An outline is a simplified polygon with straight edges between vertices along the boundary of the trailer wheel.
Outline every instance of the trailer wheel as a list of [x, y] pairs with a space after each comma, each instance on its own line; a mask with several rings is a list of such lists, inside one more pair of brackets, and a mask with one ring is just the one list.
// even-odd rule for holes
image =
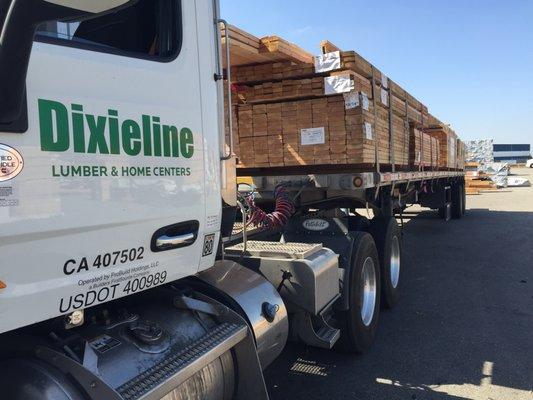
[[370, 231], [375, 241], [379, 253], [381, 278], [381, 305], [385, 308], [391, 309], [399, 302], [401, 267], [401, 233], [395, 218], [377, 218], [371, 222]]
[[348, 352], [361, 353], [369, 349], [374, 341], [377, 332], [380, 306], [380, 272], [378, 252], [374, 240], [370, 234], [363, 232], [357, 232], [355, 236], [353, 264], [350, 269], [349, 284], [349, 310], [340, 312], [338, 317], [341, 330], [341, 337], [338, 344], [341, 349]]
[[464, 209], [464, 197], [462, 188], [462, 184], [454, 184], [452, 187], [452, 209], [451, 211], [453, 219], [461, 219]]
[[464, 182], [462, 184], [461, 182], [462, 196], [463, 201], [462, 204], [462, 215], [465, 215], [466, 213], [466, 205], [467, 201], [466, 190], [466, 186]]

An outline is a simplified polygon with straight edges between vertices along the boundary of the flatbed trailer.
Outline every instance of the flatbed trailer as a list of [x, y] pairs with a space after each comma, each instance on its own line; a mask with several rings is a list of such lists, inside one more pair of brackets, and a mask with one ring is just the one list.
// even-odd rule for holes
[[[361, 353], [370, 347], [376, 336], [381, 305], [392, 307], [398, 302], [401, 284], [401, 231], [395, 216], [413, 202], [435, 209], [446, 219], [464, 214], [464, 176], [460, 171], [428, 172], [387, 172], [379, 166], [363, 166], [300, 167], [292, 170], [253, 171], [237, 195], [231, 117], [228, 122], [230, 145], [225, 144], [224, 87], [231, 105], [231, 70], [224, 81], [220, 25], [224, 25], [226, 50], [229, 46], [228, 25], [220, 19], [218, 1], [74, 0], [23, 2], [0, 0], [0, 89], [0, 204], [6, 212], [0, 212], [0, 304], [0, 383], [3, 399], [50, 400], [269, 399], [262, 372], [282, 351], [289, 337], [315, 347]], [[227, 239], [239, 207], [243, 213], [243, 233]], [[258, 235], [246, 236], [249, 220], [260, 227]], [[63, 39], [66, 26], [74, 35]], [[140, 40], [135, 50], [131, 38]]]
[[[294, 199], [296, 208], [306, 208], [315, 206], [321, 209], [340, 208], [370, 208], [384, 216], [392, 216], [396, 212], [401, 212], [408, 204], [420, 204], [426, 207], [439, 210], [442, 217], [448, 220], [452, 217], [458, 218], [464, 214], [465, 198], [464, 171], [403, 171], [401, 172], [354, 172], [306, 174], [260, 174], [239, 178], [239, 182], [251, 185], [258, 194], [258, 198], [264, 201], [271, 200], [276, 187], [283, 185], [286, 190], [298, 196]], [[453, 214], [455, 204], [460, 208], [459, 213]]]
[[[241, 203], [243, 219], [235, 233], [225, 244], [224, 255], [252, 269], [259, 270], [277, 287], [288, 305], [288, 312], [293, 314], [293, 338], [317, 347], [330, 348], [338, 341], [343, 348], [358, 352], [366, 350], [375, 338], [380, 307], [392, 308], [398, 303], [400, 296], [402, 262], [402, 228], [396, 220], [409, 205], [418, 204], [438, 211], [440, 217], [447, 221], [461, 218], [465, 212], [465, 171], [412, 171], [408, 172], [354, 172], [306, 174], [260, 174], [238, 178], [241, 198], [253, 197], [252, 208], [256, 205], [274, 213], [278, 212], [277, 194], [280, 186], [294, 205], [292, 214], [282, 226], [265, 225], [259, 228], [248, 224], [252, 209]], [[298, 253], [306, 245], [313, 249], [318, 245], [333, 252], [338, 261], [339, 296], [330, 304], [314, 312], [301, 314], [302, 300], [306, 293], [314, 293], [318, 296], [326, 290], [320, 284], [322, 271], [320, 267], [311, 267], [313, 279], [298, 275], [303, 273], [293, 266], [305, 256]], [[315, 284], [314, 290], [302, 290], [297, 287], [309, 287], [309, 280]], [[297, 282], [293, 287], [283, 287], [295, 277]]]

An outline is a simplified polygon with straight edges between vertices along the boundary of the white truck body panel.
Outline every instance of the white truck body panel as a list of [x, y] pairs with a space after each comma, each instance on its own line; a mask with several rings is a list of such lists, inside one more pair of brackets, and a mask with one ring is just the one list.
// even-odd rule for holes
[[[19, 152], [24, 162], [22, 171], [16, 176], [0, 182], [0, 280], [7, 286], [0, 290], [0, 333], [106, 302], [193, 274], [214, 264], [221, 219], [219, 120], [217, 112], [217, 85], [213, 78], [215, 72], [213, 6], [209, 0], [182, 1], [183, 42], [180, 54], [172, 62], [158, 62], [45, 43], [34, 43], [27, 80], [29, 130], [22, 134], [0, 132], [0, 143]], [[199, 221], [197, 241], [188, 247], [160, 252], [151, 252], [151, 238], [158, 229], [187, 221]], [[154, 140], [151, 151], [145, 152], [143, 116], [152, 116], [152, 135], [157, 124], [153, 117], [160, 117], [159, 124], [177, 128], [178, 137], [185, 147], [177, 147], [176, 153], [156, 155]], [[127, 155], [122, 145], [112, 144], [111, 131], [112, 114], [107, 110], [117, 110], [119, 126], [131, 118], [142, 130], [143, 148], [138, 156]], [[74, 151], [72, 104], [83, 106], [86, 151], [92, 145], [95, 154]], [[61, 129], [69, 130], [70, 143], [65, 151], [44, 150], [43, 135], [57, 145]], [[105, 138], [109, 153], [114, 145], [116, 153], [102, 154], [103, 143], [91, 138], [90, 118], [93, 131], [105, 119]], [[59, 115], [68, 115], [68, 128], [60, 120]], [[131, 168], [143, 168], [142, 173], [133, 176]], [[214, 245], [204, 252], [204, 240]], [[76, 173], [88, 176], [72, 176], [73, 166]], [[162, 154], [168, 148], [162, 143]]]

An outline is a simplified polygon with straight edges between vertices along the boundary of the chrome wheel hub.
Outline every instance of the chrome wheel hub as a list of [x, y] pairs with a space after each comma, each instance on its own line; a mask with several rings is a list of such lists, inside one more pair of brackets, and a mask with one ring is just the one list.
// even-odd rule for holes
[[361, 296], [361, 316], [363, 324], [368, 327], [373, 322], [375, 308], [377, 297], [377, 287], [375, 263], [371, 257], [368, 257], [364, 262], [362, 270], [362, 282], [363, 288]]
[[394, 235], [391, 245], [390, 274], [391, 284], [393, 288], [397, 288], [399, 283], [400, 276], [401, 262], [400, 245], [398, 237]]

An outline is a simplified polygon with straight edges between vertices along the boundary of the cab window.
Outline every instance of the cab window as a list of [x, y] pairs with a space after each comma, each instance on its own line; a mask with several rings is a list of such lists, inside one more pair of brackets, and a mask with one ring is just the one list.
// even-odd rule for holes
[[181, 12], [179, 0], [139, 0], [128, 7], [96, 18], [79, 21], [72, 21], [64, 22], [56, 21], [44, 23], [38, 28], [36, 40], [39, 41], [128, 56], [152, 59], [158, 61], [169, 61], [178, 55], [181, 45]]

